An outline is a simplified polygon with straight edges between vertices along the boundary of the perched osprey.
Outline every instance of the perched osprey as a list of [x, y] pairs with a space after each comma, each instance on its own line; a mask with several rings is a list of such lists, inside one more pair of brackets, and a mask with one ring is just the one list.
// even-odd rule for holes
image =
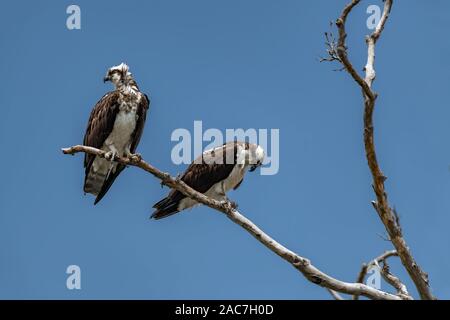
[[[115, 85], [115, 90], [107, 93], [97, 103], [91, 113], [84, 138], [84, 145], [97, 148], [107, 152], [107, 158], [112, 160], [116, 156], [131, 156], [135, 151], [143, 132], [146, 115], [149, 105], [149, 100], [146, 94], [141, 93], [126, 64], [122, 63], [109, 69], [103, 82], [111, 81]], [[96, 195], [95, 204], [101, 200], [125, 166], [90, 154], [85, 154], [84, 164], [85, 170], [84, 192]]]
[[[255, 144], [251, 144], [246, 142], [228, 142], [220, 147], [206, 151], [191, 164], [182, 176], [181, 180], [197, 191], [219, 201], [227, 200], [226, 194], [229, 190], [238, 188], [242, 182], [245, 174], [247, 170], [254, 171], [257, 167], [261, 166], [264, 159], [264, 152], [263, 148]], [[155, 210], [151, 217], [155, 219], [159, 219], [167, 217], [188, 208], [191, 208], [199, 203], [187, 197], [177, 190], [172, 189], [168, 196], [154, 205]]]

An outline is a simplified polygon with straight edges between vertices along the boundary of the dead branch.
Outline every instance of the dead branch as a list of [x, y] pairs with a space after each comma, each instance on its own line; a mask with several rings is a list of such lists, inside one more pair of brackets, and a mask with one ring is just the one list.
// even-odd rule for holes
[[359, 283], [363, 283], [366, 275], [369, 268], [375, 260], [378, 263], [380, 263], [388, 258], [392, 256], [398, 256], [397, 252], [394, 250], [390, 250], [392, 251], [387, 251], [378, 257], [374, 259], [369, 263], [365, 264], [363, 264], [360, 272], [358, 275], [356, 282]]
[[[124, 158], [116, 156], [113, 160], [124, 165], [138, 167], [158, 178], [165, 185], [181, 192], [185, 195], [207, 206], [223, 213], [231, 220], [243, 228], [270, 250], [292, 265], [295, 268], [302, 273], [307, 280], [315, 284], [334, 291], [354, 295], [361, 295], [372, 299], [393, 300], [399, 300], [405, 298], [400, 296], [391, 294], [371, 287], [361, 283], [349, 283], [338, 280], [326, 274], [318, 269], [307, 259], [293, 252], [282, 245], [269, 236], [251, 221], [243, 215], [228, 202], [220, 202], [210, 198], [198, 192], [191, 188], [179, 179], [173, 178], [167, 173], [162, 172], [143, 160], [139, 157]], [[62, 149], [64, 154], [75, 154], [81, 152], [92, 154], [104, 158], [106, 153], [98, 149], [80, 145]]]
[[339, 38], [337, 44], [337, 53], [344, 68], [361, 88], [364, 99], [364, 142], [367, 160], [373, 180], [373, 187], [377, 200], [372, 203], [386, 229], [390, 240], [394, 246], [403, 264], [414, 283], [422, 299], [434, 299], [429, 287], [428, 278], [427, 274], [423, 272], [413, 257], [409, 248], [406, 243], [396, 214], [389, 204], [384, 182], [387, 179], [382, 172], [377, 159], [374, 141], [374, 137], [373, 114], [377, 95], [372, 89], [372, 85], [376, 75], [374, 67], [375, 57], [375, 46], [377, 41], [380, 37], [387, 21], [392, 8], [393, 0], [385, 0], [382, 16], [375, 30], [371, 35], [366, 37], [366, 41], [368, 49], [368, 56], [366, 65], [364, 69], [365, 73], [364, 80], [357, 72], [348, 58], [346, 42], [347, 36], [345, 26], [347, 18], [349, 14], [355, 6], [359, 4], [361, 0], [352, 0], [343, 10], [336, 22], [339, 34]]
[[383, 260], [383, 266], [381, 269], [381, 274], [384, 279], [388, 283], [396, 289], [398, 295], [404, 297], [404, 299], [412, 300], [412, 298], [408, 292], [406, 285], [402, 283], [400, 279], [392, 274], [391, 272], [390, 274], [390, 269], [388, 264], [386, 260]]
[[335, 300], [345, 300], [340, 294], [335, 291], [331, 289], [327, 289], [327, 290], [330, 294]]
[[[363, 264], [360, 272], [358, 275], [356, 282], [359, 283], [364, 283], [365, 276], [366, 276], [369, 269], [374, 266], [378, 266], [382, 264], [387, 267], [387, 259], [391, 257], [398, 256], [397, 252], [395, 250], [391, 250], [385, 252], [368, 263]], [[386, 270], [380, 268], [380, 272], [384, 279], [397, 290], [399, 296], [400, 294], [404, 299], [411, 300], [412, 298], [408, 292], [406, 286], [401, 282], [399, 278], [397, 278], [389, 272], [388, 266]], [[359, 296], [354, 294], [353, 300], [358, 300]]]

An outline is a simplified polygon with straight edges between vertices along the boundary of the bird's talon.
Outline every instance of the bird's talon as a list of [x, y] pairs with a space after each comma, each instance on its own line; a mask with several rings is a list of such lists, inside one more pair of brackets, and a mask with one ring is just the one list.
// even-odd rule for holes
[[128, 156], [129, 159], [134, 162], [140, 162], [142, 160], [142, 156], [138, 153], [132, 154], [130, 153]]
[[237, 203], [233, 201], [229, 201], [229, 204], [232, 209], [236, 210], [238, 208], [238, 204]]
[[107, 152], [106, 152], [104, 156], [106, 160], [110, 161], [113, 160], [113, 152], [111, 151]]
[[238, 204], [236, 202], [228, 200], [229, 199], [225, 199], [221, 201], [220, 200], [220, 204], [225, 207], [231, 209], [236, 210], [238, 208]]

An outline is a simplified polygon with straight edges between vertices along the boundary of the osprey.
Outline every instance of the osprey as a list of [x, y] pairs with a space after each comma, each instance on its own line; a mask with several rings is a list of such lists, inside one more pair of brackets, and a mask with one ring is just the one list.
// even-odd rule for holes
[[147, 95], [141, 93], [126, 64], [122, 64], [111, 67], [104, 78], [104, 82], [110, 81], [115, 85], [115, 90], [107, 93], [96, 104], [91, 113], [84, 138], [84, 145], [94, 147], [107, 152], [105, 156], [111, 161], [89, 154], [85, 154], [84, 163], [85, 171], [84, 192], [96, 195], [95, 205], [101, 200], [125, 166], [112, 161], [115, 156], [132, 156], [135, 151], [143, 132], [146, 115], [150, 103]]
[[[262, 165], [264, 158], [264, 152], [263, 148], [255, 144], [234, 141], [226, 143], [219, 147], [206, 151], [191, 164], [182, 176], [181, 180], [197, 191], [207, 196], [219, 201], [223, 201], [227, 200], [226, 193], [231, 189], [235, 190], [240, 186], [247, 170], [253, 171], [258, 167]], [[172, 189], [168, 196], [154, 205], [155, 211], [150, 218], [159, 219], [164, 218], [199, 204], [175, 189]]]

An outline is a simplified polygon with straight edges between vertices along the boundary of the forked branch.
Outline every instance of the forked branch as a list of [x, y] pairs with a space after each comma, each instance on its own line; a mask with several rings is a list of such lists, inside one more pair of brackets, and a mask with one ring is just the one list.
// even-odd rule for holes
[[[397, 290], [397, 294], [407, 300], [412, 300], [412, 296], [408, 292], [406, 285], [403, 284], [400, 279], [391, 274], [387, 263], [387, 259], [391, 257], [398, 257], [398, 253], [394, 250], [390, 250], [385, 252], [379, 256], [368, 263], [363, 265], [356, 281], [359, 283], [363, 283], [368, 272], [372, 267], [377, 267], [381, 275], [385, 280], [388, 283], [392, 286]], [[358, 300], [359, 296], [354, 294], [353, 300]], [[380, 264], [383, 264], [383, 267], [380, 267]]]
[[346, 41], [346, 22], [348, 16], [355, 6], [359, 4], [361, 0], [353, 0], [346, 5], [336, 23], [338, 29], [339, 37], [336, 48], [336, 53], [345, 70], [349, 73], [356, 83], [361, 87], [364, 100], [364, 143], [366, 156], [372, 177], [373, 181], [372, 185], [377, 200], [372, 202], [374, 207], [386, 229], [390, 240], [395, 248], [402, 263], [415, 285], [422, 299], [434, 299], [429, 287], [428, 278], [427, 274], [423, 272], [415, 260], [403, 236], [398, 217], [396, 213], [389, 204], [384, 182], [387, 179], [383, 173], [378, 163], [374, 141], [374, 133], [373, 116], [377, 95], [371, 88], [376, 76], [374, 65], [375, 61], [375, 46], [383, 31], [391, 11], [393, 0], [385, 0], [382, 16], [373, 33], [366, 37], [366, 41], [368, 50], [367, 62], [364, 69], [365, 73], [365, 77], [360, 76], [350, 61], [348, 57]]

